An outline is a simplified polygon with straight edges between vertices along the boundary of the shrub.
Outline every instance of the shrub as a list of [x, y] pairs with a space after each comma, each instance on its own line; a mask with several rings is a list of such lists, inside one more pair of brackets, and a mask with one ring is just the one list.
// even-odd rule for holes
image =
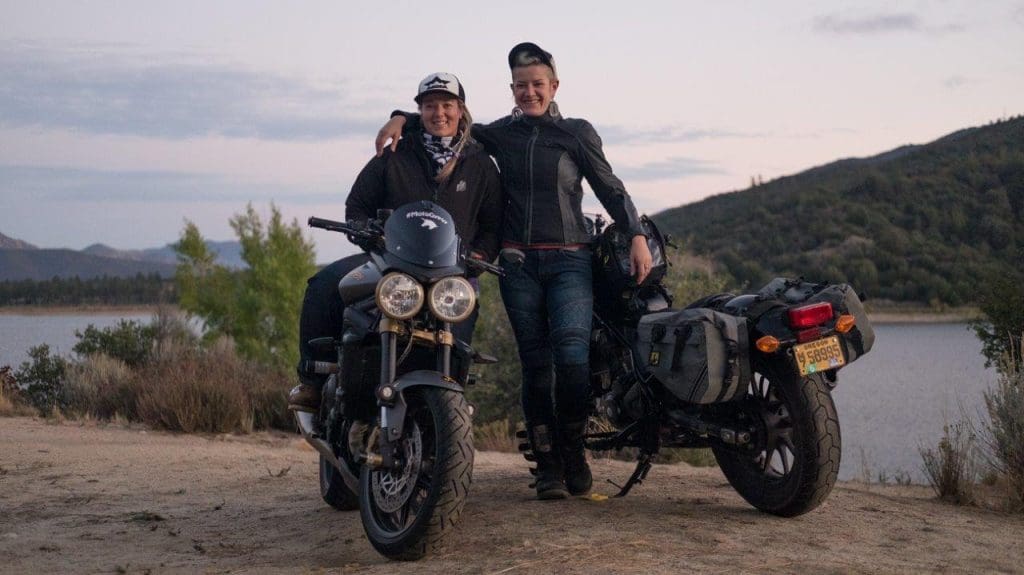
[[1005, 478], [1010, 491], [1009, 496], [1011, 507], [1024, 511], [1024, 373], [1019, 356], [1015, 358], [1011, 356], [1003, 362], [999, 379], [994, 389], [986, 391], [984, 395], [985, 405], [989, 420], [981, 426], [981, 441], [985, 448], [983, 452], [987, 463]]
[[509, 452], [514, 453], [518, 451], [518, 442], [514, 436], [513, 426], [508, 419], [500, 419], [474, 426], [473, 432], [475, 448], [479, 451], [486, 451]]
[[132, 369], [124, 361], [102, 354], [95, 354], [87, 357], [82, 361], [70, 365], [67, 371], [67, 385], [68, 403], [65, 411], [73, 415], [86, 415], [100, 419], [113, 419], [120, 417], [130, 421], [138, 419], [137, 401], [138, 391], [138, 381]]
[[1014, 356], [1023, 345], [1022, 336], [1024, 332], [1024, 274], [1014, 270], [1004, 270], [996, 274], [992, 274], [977, 284], [979, 292], [979, 306], [986, 318], [971, 322], [971, 326], [983, 345], [983, 353], [986, 358], [986, 367], [995, 366], [1000, 369], [1006, 364], [1005, 358]]
[[134, 320], [126, 320], [122, 319], [116, 326], [99, 329], [91, 324], [82, 332], [76, 330], [76, 336], [79, 340], [73, 347], [74, 352], [85, 357], [102, 354], [121, 361], [131, 367], [138, 367], [145, 363], [150, 354], [156, 334], [156, 328], [154, 324], [145, 325]]
[[17, 381], [9, 365], [0, 367], [0, 416], [8, 416], [29, 415], [33, 412], [30, 407], [24, 404], [21, 392], [18, 386]]
[[945, 424], [943, 436], [936, 449], [921, 447], [919, 451], [923, 460], [923, 468], [930, 484], [941, 499], [958, 504], [969, 504], [974, 502], [974, 484], [977, 473], [974, 455], [974, 436], [970, 431], [970, 424], [964, 420], [952, 425]]
[[145, 423], [173, 431], [190, 432], [248, 432], [252, 430], [252, 419], [246, 388], [245, 366], [228, 345], [219, 344], [206, 351], [178, 347], [177, 353], [168, 353], [147, 365], [138, 372], [140, 389], [138, 405], [140, 419]]
[[32, 360], [23, 362], [14, 376], [31, 406], [37, 409], [41, 415], [48, 416], [55, 410], [61, 410], [66, 407], [68, 399], [65, 387], [65, 375], [67, 368], [67, 361], [58, 355], [51, 355], [50, 348], [47, 344], [30, 347], [28, 354]]

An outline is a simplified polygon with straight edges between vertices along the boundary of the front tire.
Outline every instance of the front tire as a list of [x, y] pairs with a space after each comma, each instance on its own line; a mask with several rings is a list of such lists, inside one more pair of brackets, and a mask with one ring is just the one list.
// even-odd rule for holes
[[358, 495], [347, 486], [342, 478], [341, 473], [321, 454], [319, 460], [319, 477], [320, 493], [323, 500], [335, 509], [343, 511], [351, 511], [359, 508], [359, 502]]
[[798, 376], [788, 361], [773, 361], [756, 366], [744, 405], [745, 412], [757, 430], [754, 449], [746, 453], [740, 448], [720, 445], [712, 447], [716, 459], [729, 482], [744, 499], [759, 510], [779, 516], [792, 517], [807, 513], [821, 504], [830, 493], [837, 479], [841, 457], [841, 443], [840, 428], [835, 406], [822, 375]]
[[458, 521], [470, 487], [474, 454], [470, 413], [467, 402], [461, 393], [434, 387], [417, 387], [404, 392], [407, 406], [404, 433], [399, 449], [405, 464], [401, 471], [372, 470], [364, 465], [360, 477], [360, 514], [367, 537], [376, 550], [390, 559], [415, 560], [438, 548], [446, 535]]

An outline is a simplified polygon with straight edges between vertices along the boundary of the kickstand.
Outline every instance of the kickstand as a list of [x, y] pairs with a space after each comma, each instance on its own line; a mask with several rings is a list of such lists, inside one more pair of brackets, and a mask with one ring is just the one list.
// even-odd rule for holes
[[624, 486], [620, 486], [609, 479], [606, 481], [621, 490], [613, 497], [625, 497], [635, 485], [642, 483], [651, 469], [654, 453], [643, 452], [638, 460], [636, 468]]

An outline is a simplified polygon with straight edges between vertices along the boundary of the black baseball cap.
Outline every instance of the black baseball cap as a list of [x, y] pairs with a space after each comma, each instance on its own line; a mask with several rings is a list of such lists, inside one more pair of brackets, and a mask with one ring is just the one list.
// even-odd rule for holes
[[535, 44], [530, 42], [523, 42], [513, 47], [509, 53], [508, 57], [508, 61], [510, 69], [514, 69], [519, 61], [523, 58], [535, 58], [552, 69], [557, 75], [554, 59], [552, 55]]

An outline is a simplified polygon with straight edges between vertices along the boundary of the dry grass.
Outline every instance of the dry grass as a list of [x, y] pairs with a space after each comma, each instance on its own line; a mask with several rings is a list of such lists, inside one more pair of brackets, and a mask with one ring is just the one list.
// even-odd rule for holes
[[1013, 511], [1024, 512], [1024, 365], [1021, 360], [1024, 356], [1024, 343], [1019, 353], [1005, 358], [1000, 367], [1000, 377], [995, 387], [985, 393], [984, 398], [989, 421], [981, 425], [980, 434], [985, 459], [1006, 488], [1008, 508]]
[[35, 410], [22, 398], [18, 388], [10, 366], [7, 365], [0, 367], [0, 416], [27, 416], [35, 414]]
[[518, 451], [518, 442], [514, 436], [514, 431], [510, 422], [506, 418], [475, 426], [473, 432], [475, 448], [480, 451], [490, 451], [514, 453]]
[[86, 416], [102, 420], [106, 420], [120, 417], [130, 421], [138, 419], [136, 400], [138, 393], [138, 381], [133, 370], [122, 361], [99, 354], [90, 356], [79, 362], [72, 364], [67, 371], [67, 380], [69, 405], [68, 410], [69, 415]]
[[975, 503], [975, 483], [977, 472], [974, 444], [975, 438], [971, 432], [969, 423], [962, 421], [951, 425], [944, 425], [944, 434], [936, 449], [921, 447], [919, 451], [923, 460], [923, 467], [930, 484], [940, 499], [961, 505]]

